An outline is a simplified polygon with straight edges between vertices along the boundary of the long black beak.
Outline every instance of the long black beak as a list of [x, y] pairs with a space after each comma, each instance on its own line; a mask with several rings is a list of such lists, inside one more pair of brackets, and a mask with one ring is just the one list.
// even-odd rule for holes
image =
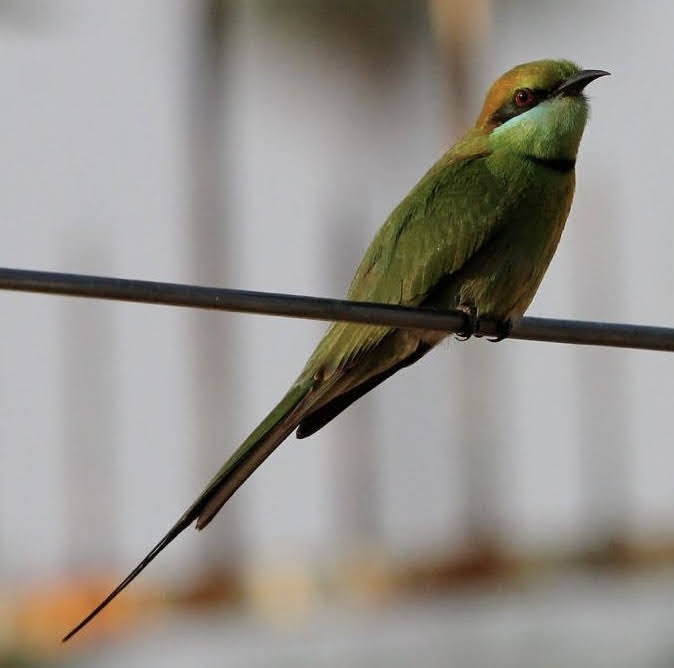
[[580, 94], [589, 83], [598, 78], [609, 75], [609, 72], [601, 70], [582, 70], [565, 80], [555, 89], [554, 94], [558, 95], [575, 96]]

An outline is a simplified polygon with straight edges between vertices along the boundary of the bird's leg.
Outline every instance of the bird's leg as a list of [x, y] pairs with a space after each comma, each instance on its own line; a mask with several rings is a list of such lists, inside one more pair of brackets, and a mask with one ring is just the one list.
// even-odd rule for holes
[[510, 336], [513, 328], [513, 323], [511, 319], [507, 318], [508, 319], [498, 320], [496, 324], [496, 336], [486, 338], [490, 342], [499, 342]]
[[458, 310], [462, 312], [464, 316], [464, 325], [462, 329], [454, 334], [461, 341], [465, 341], [472, 337], [475, 333], [478, 325], [478, 319], [477, 308], [472, 304], [463, 304], [459, 306]]

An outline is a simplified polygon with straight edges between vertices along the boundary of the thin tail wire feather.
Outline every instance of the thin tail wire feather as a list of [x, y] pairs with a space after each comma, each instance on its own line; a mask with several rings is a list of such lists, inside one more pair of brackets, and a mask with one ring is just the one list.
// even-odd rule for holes
[[314, 402], [310, 400], [313, 381], [309, 378], [300, 378], [277, 405], [231, 456], [212, 479], [201, 494], [164, 536], [126, 577], [84, 618], [62, 638], [62, 642], [66, 642], [90, 622], [114, 599], [179, 535], [196, 520], [196, 529], [204, 529], [223, 505], [258, 467], [295, 428]]
[[313, 380], [298, 381], [277, 405], [234, 453], [215, 476], [200, 497], [204, 501], [197, 515], [197, 529], [201, 530], [206, 527], [224, 504], [245, 481], [263, 462], [292, 432], [303, 418], [313, 401], [308, 401]]

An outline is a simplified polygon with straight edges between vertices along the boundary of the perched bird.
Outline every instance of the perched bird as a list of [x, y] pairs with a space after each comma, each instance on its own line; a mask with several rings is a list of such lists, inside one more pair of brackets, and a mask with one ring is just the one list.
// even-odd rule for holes
[[[467, 319], [466, 337], [474, 333], [480, 316], [488, 316], [502, 322], [501, 339], [528, 307], [554, 253], [570, 209], [574, 191], [576, 155], [588, 116], [588, 102], [582, 91], [591, 81], [608, 73], [601, 70], [584, 70], [566, 60], [541, 60], [520, 65], [505, 73], [491, 86], [476, 124], [428, 171], [380, 228], [359, 266], [347, 295], [351, 300], [464, 311]], [[367, 392], [404, 367], [417, 361], [447, 335], [443, 332], [419, 331], [341, 322], [332, 324], [286, 395], [234, 453], [165, 536], [101, 604], [64, 637], [64, 642], [77, 632], [126, 587], [164, 548], [192, 523], [203, 530], [231, 496], [293, 430], [299, 439], [312, 435]]]

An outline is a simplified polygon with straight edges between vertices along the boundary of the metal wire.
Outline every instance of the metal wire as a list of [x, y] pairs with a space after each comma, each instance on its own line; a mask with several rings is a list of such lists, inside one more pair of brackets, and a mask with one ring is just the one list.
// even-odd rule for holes
[[[434, 310], [332, 299], [195, 286], [189, 285], [84, 275], [0, 268], [0, 289], [8, 290], [219, 310], [331, 321], [341, 321], [390, 326], [406, 329], [423, 329], [460, 333], [466, 326], [466, 316], [459, 312]], [[532, 317], [526, 317], [514, 326], [508, 338], [515, 339], [665, 351], [674, 351], [674, 328]], [[498, 335], [499, 322], [481, 317], [476, 335], [490, 337]]]

